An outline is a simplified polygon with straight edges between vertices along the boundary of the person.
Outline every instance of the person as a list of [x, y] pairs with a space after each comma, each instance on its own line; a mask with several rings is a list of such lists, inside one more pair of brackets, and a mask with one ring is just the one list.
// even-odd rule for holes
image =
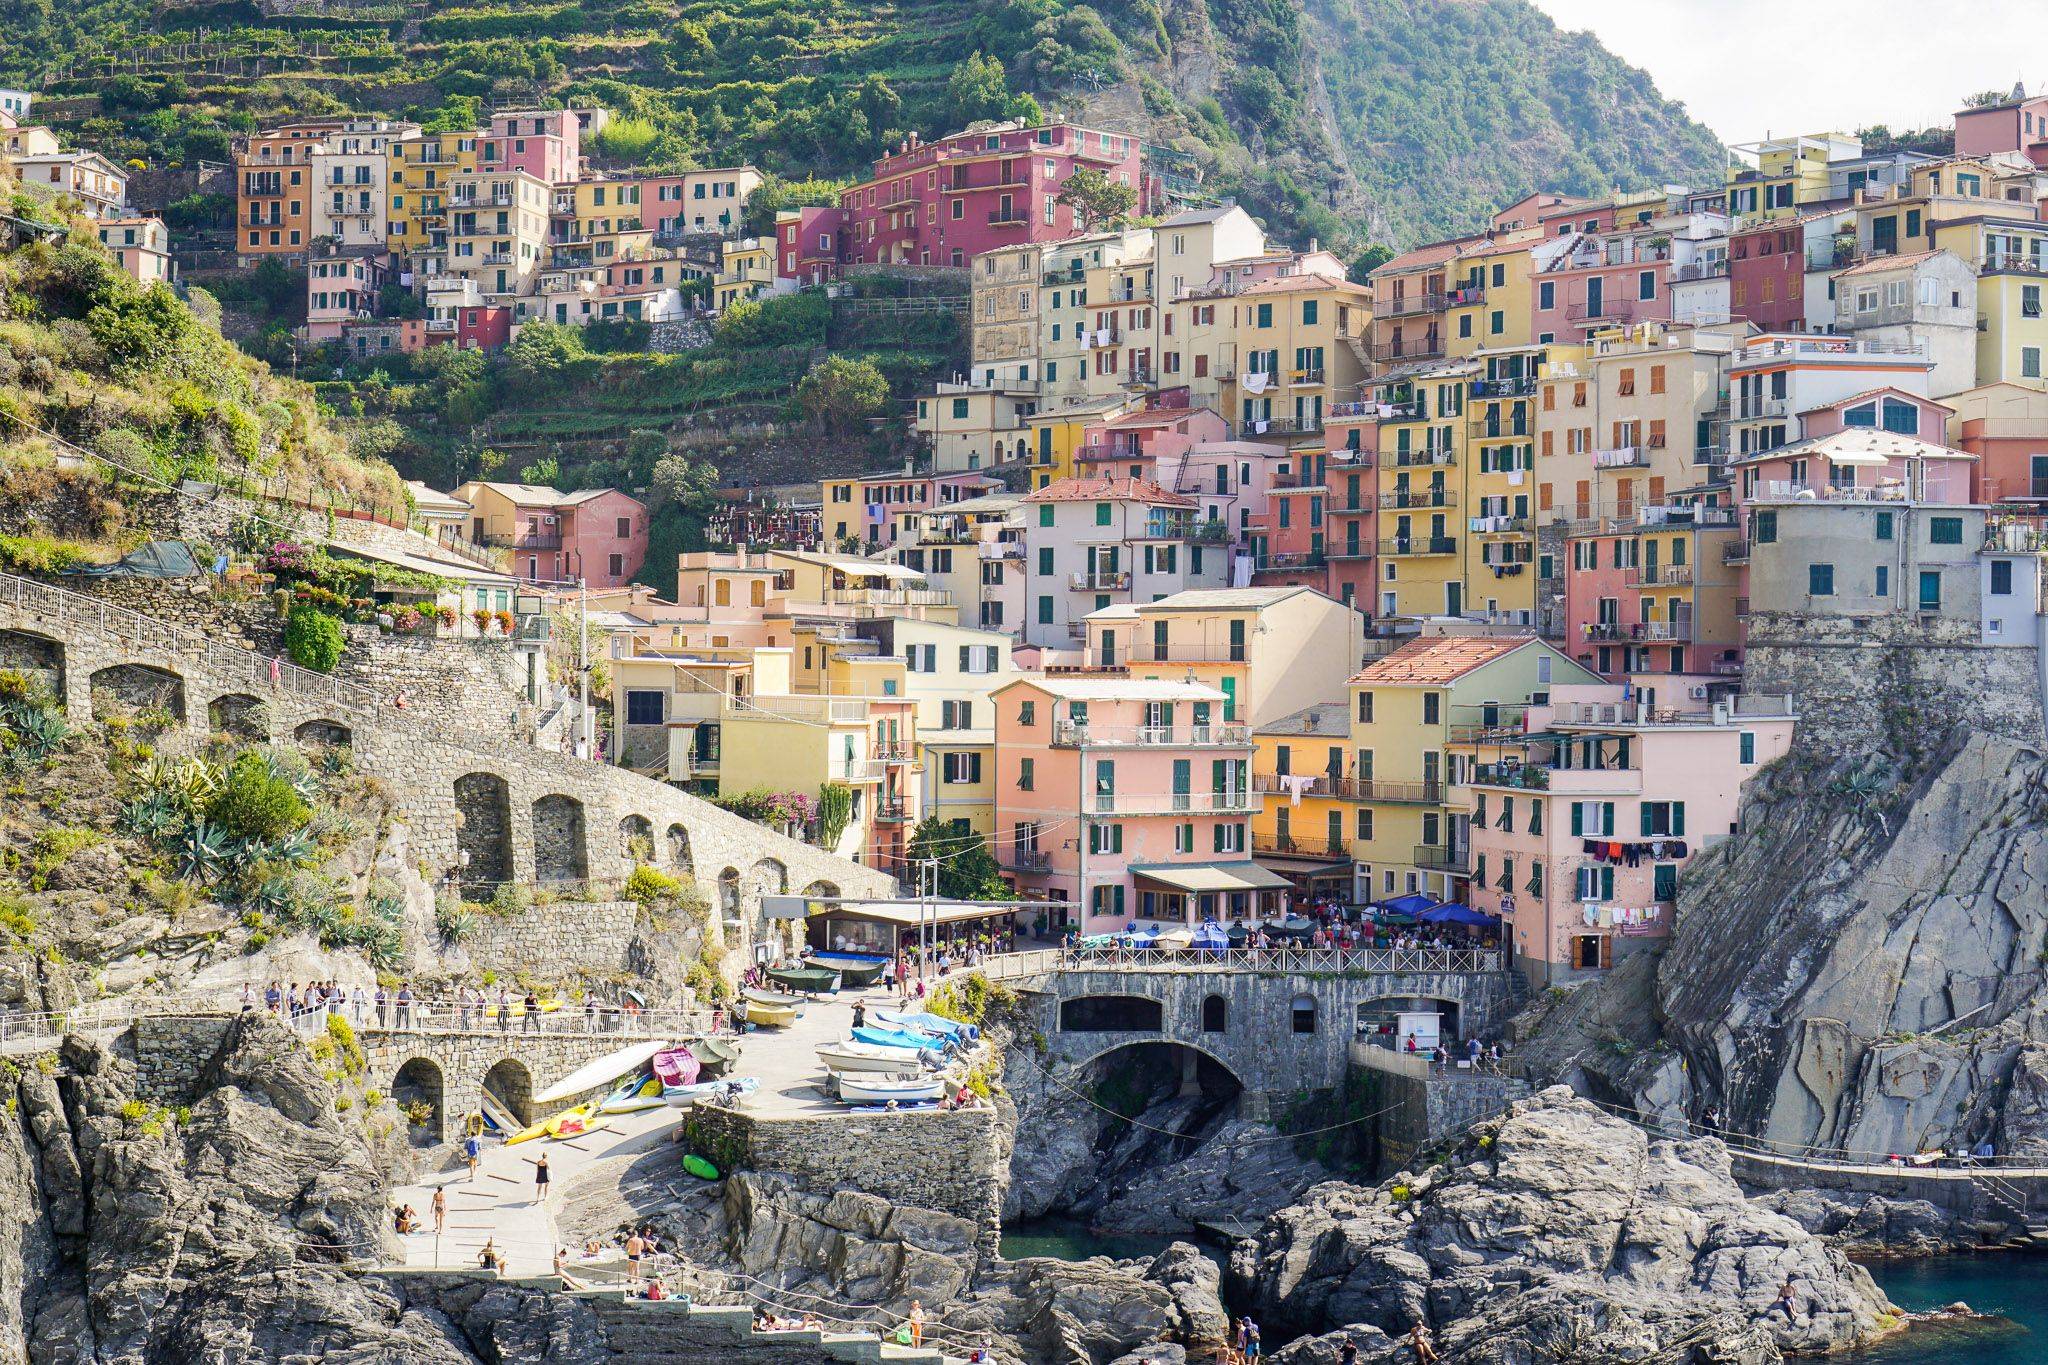
[[1441, 1359], [1434, 1346], [1427, 1328], [1420, 1322], [1416, 1322], [1412, 1327], [1408, 1339], [1408, 1343], [1413, 1351], [1418, 1365], [1433, 1365]]
[[545, 1205], [551, 1179], [547, 1157], [544, 1153], [535, 1163], [535, 1203]]
[[403, 982], [396, 996], [396, 1020], [398, 1029], [405, 1030], [411, 1028], [411, 1009], [414, 997], [408, 982]]
[[286, 1010], [287, 1018], [295, 1019], [300, 1011], [300, 997], [299, 984], [295, 981], [290, 984], [286, 993]]
[[359, 985], [353, 989], [351, 1000], [354, 1022], [358, 1025], [362, 1024], [364, 1020], [368, 998], [363, 988]]
[[252, 983], [245, 981], [241, 987], [240, 996], [240, 1011], [246, 1013], [253, 1009], [254, 999], [254, 989]]
[[478, 1264], [486, 1270], [501, 1271], [504, 1265], [503, 1257], [495, 1246], [493, 1238], [488, 1237], [478, 1256]]
[[596, 1030], [596, 1022], [597, 1010], [595, 995], [587, 996], [584, 1008], [584, 1025], [586, 1034], [593, 1034]]
[[662, 1301], [670, 1298], [660, 1278], [656, 1277], [650, 1280], [644, 1295], [645, 1299], [651, 1301]]
[[400, 688], [394, 696], [393, 703], [396, 710], [403, 711], [409, 708], [409, 697], [404, 689]]
[[1405, 1047], [1405, 1052], [1409, 1054], [1415, 1054], [1418, 1050], [1418, 1044], [1416, 1035], [1412, 1031], [1406, 1036]]
[[1782, 1310], [1788, 1324], [1796, 1324], [1797, 1320], [1794, 1287], [1793, 1282], [1788, 1278], [1781, 1286], [1772, 1305], [1766, 1312]]
[[1348, 1340], [1340, 1347], [1339, 1365], [1356, 1365], [1358, 1357], [1358, 1350], [1356, 1344]]
[[852, 1019], [852, 1028], [857, 1029], [865, 1027], [866, 1008], [864, 1002], [857, 1000], [853, 1006]]
[[1245, 1353], [1245, 1358], [1249, 1365], [1259, 1359], [1261, 1351], [1261, 1338], [1259, 1326], [1255, 1321], [1249, 1325]]
[[277, 981], [272, 980], [265, 989], [264, 999], [267, 1010], [273, 1013], [279, 1012], [282, 995]]
[[387, 1025], [387, 1014], [389, 1002], [389, 995], [385, 987], [380, 984], [375, 994], [375, 1011], [378, 1029], [384, 1029]]
[[468, 1177], [471, 1184], [475, 1182], [480, 1157], [481, 1143], [478, 1134], [473, 1131], [465, 1137], [463, 1145], [463, 1156], [468, 1169]]
[[1989, 1161], [1995, 1158], [1995, 1149], [1990, 1139], [1986, 1136], [1980, 1140], [1972, 1150], [1971, 1154], [1974, 1159], [1980, 1161]]
[[638, 1283], [641, 1277], [641, 1263], [645, 1250], [645, 1243], [637, 1232], [628, 1236], [625, 1245], [629, 1275], [629, 1283]]
[[432, 1199], [431, 1206], [434, 1223], [434, 1231], [437, 1237], [444, 1232], [447, 1204], [444, 1187], [436, 1185]]
[[523, 999], [522, 1032], [538, 1032], [539, 1024], [540, 1002], [533, 992], [529, 991]]
[[583, 1257], [587, 1260], [597, 1258], [602, 1252], [602, 1244], [597, 1237], [593, 1236], [586, 1239], [583, 1251]]
[[511, 1015], [511, 1003], [506, 987], [500, 986], [496, 997], [497, 1020], [501, 1033], [509, 1031]]
[[924, 1327], [924, 1313], [920, 1300], [914, 1299], [908, 1315], [908, 1323], [911, 1333], [911, 1345], [913, 1349], [921, 1349]]

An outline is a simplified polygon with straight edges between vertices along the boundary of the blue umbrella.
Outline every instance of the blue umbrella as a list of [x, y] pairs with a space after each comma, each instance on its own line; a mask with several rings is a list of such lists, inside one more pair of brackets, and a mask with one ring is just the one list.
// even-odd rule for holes
[[1448, 903], [1423, 911], [1419, 917], [1424, 922], [1462, 925], [1479, 927], [1494, 926], [1499, 923], [1498, 917], [1476, 910], [1459, 903]]

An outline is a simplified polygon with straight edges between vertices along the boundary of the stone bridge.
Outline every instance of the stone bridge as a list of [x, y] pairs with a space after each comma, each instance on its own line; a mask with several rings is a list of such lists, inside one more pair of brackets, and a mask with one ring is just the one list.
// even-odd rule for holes
[[0, 573], [0, 669], [20, 670], [45, 680], [76, 724], [122, 710], [161, 710], [193, 736], [222, 732], [253, 740], [347, 748], [357, 770], [381, 778], [410, 828], [413, 850], [435, 874], [459, 868], [464, 886], [482, 897], [497, 883], [610, 881], [630, 873], [637, 844], [669, 871], [693, 877], [717, 898], [725, 925], [761, 933], [763, 894], [893, 895], [894, 878], [773, 832], [661, 783], [621, 769], [496, 738], [503, 717], [478, 714], [469, 733], [410, 717], [373, 692], [48, 584]]
[[[581, 1095], [537, 1106], [531, 1097], [584, 1065], [642, 1040], [631, 1033], [521, 1033], [516, 1026], [503, 1032], [495, 1028], [404, 1030], [359, 1027], [356, 1035], [364, 1051], [370, 1083], [401, 1102], [419, 1100], [433, 1107], [428, 1129], [438, 1141], [457, 1137], [463, 1117], [478, 1111], [486, 1087], [522, 1122], [528, 1122], [581, 1101]], [[610, 1090], [611, 1081], [597, 1089]]]
[[1349, 1046], [1360, 1030], [1409, 1007], [1439, 1010], [1447, 1036], [1490, 1036], [1500, 1030], [1515, 1003], [1510, 972], [1443, 970], [1320, 972], [1149, 966], [1129, 968], [1069, 967], [1016, 979], [1046, 1040], [1049, 1065], [1078, 1072], [1120, 1049], [1168, 1043], [1215, 1061], [1243, 1087], [1243, 1112], [1256, 1118], [1299, 1092], [1331, 1089], [1342, 1083], [1349, 1063]]

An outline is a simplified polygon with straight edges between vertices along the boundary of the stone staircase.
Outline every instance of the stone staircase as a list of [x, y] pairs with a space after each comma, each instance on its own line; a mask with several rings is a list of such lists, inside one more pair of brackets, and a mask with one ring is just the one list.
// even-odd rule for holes
[[1990, 1217], [1985, 1221], [1997, 1221], [2012, 1230], [1999, 1245], [2014, 1249], [2048, 1249], [2048, 1210], [2034, 1209], [2027, 1189], [1994, 1173], [1978, 1171], [1971, 1173], [1970, 1179], [1978, 1195], [1980, 1212]]
[[606, 1341], [618, 1365], [698, 1365], [709, 1360], [740, 1362], [744, 1365], [830, 1365], [834, 1363], [898, 1362], [902, 1365], [951, 1365], [951, 1359], [933, 1348], [915, 1349], [881, 1341], [870, 1335], [807, 1330], [761, 1333], [752, 1331], [753, 1311], [744, 1306], [690, 1304], [677, 1301], [654, 1302], [621, 1298], [615, 1290], [591, 1289], [571, 1294], [588, 1302], [602, 1325]]

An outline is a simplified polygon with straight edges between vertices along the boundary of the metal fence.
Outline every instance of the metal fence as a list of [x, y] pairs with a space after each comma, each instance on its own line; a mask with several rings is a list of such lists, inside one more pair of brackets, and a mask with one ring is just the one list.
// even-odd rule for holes
[[1505, 971], [1507, 964], [1501, 949], [1427, 948], [1322, 948], [1286, 946], [1216, 950], [1138, 948], [1115, 946], [1041, 949], [991, 956], [973, 969], [1000, 980], [1072, 970], [1151, 970], [1175, 972], [1337, 973], [1481, 973]]

